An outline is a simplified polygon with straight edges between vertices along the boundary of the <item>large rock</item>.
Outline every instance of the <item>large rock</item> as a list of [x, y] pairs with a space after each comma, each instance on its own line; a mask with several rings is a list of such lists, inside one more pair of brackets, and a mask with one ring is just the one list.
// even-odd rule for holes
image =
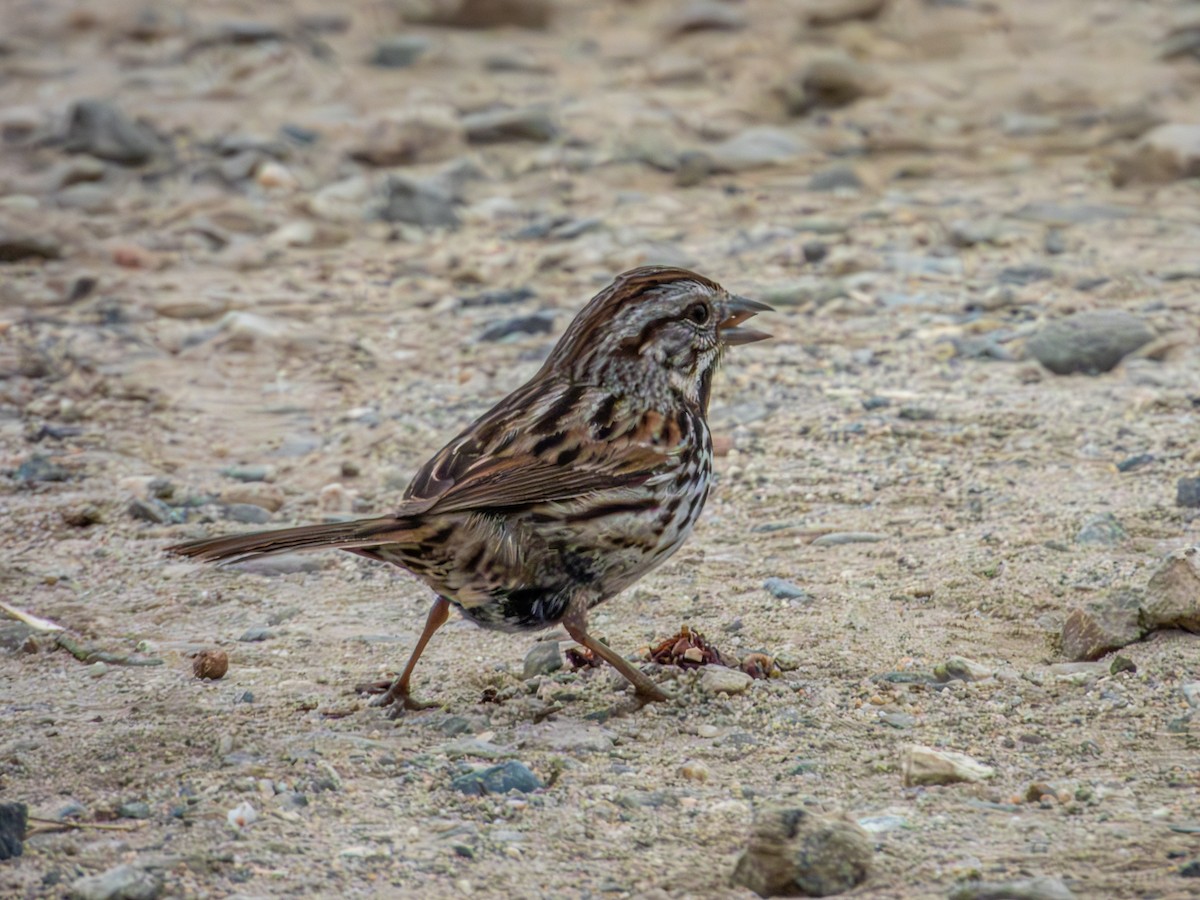
[[1146, 632], [1142, 622], [1141, 598], [1133, 591], [1117, 590], [1100, 600], [1074, 608], [1069, 612], [1062, 628], [1062, 653], [1069, 659], [1075, 661], [1095, 660], [1112, 650], [1119, 649], [1142, 638]]
[[765, 811], [756, 816], [747, 848], [738, 859], [732, 877], [733, 883], [746, 887], [762, 897], [789, 896], [823, 897], [842, 893], [862, 883], [870, 875], [874, 847], [868, 834], [852, 820], [822, 816], [802, 807], [782, 807]]
[[1194, 633], [1200, 633], [1200, 547], [1192, 547], [1172, 552], [1149, 580], [1142, 606], [1143, 625], [1149, 630], [1164, 628], [1181, 628]]
[[1110, 371], [1126, 356], [1154, 339], [1155, 334], [1142, 320], [1128, 313], [1114, 310], [1080, 312], [1045, 324], [1027, 343], [1027, 349], [1041, 364], [1055, 374], [1064, 375], [1075, 373], [1097, 374]]

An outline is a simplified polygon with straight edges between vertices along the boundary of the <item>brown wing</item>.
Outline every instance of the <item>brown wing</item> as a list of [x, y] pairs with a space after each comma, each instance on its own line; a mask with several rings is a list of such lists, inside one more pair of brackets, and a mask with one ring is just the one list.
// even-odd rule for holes
[[614, 453], [605, 458], [575, 465], [563, 466], [550, 461], [536, 461], [521, 456], [482, 461], [446, 490], [431, 506], [429, 511], [435, 513], [520, 507], [556, 501], [567, 501], [581, 496], [637, 486], [643, 483], [670, 459], [668, 454], [647, 448], [613, 446]]
[[597, 389], [568, 383], [548, 384], [535, 380], [508, 397], [455, 438], [421, 468], [410, 485], [400, 513], [414, 511], [440, 513], [509, 508], [573, 499], [581, 496], [636, 486], [671, 463], [674, 452], [673, 441], [654, 445], [640, 420], [631, 420], [622, 428], [609, 427], [604, 440], [597, 440], [593, 431], [599, 424], [592, 415], [604, 399]]

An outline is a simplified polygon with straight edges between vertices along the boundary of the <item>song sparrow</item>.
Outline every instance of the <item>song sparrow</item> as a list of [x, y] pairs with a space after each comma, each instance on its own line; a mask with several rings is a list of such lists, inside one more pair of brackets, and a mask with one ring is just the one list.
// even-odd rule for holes
[[408, 709], [426, 708], [409, 693], [412, 672], [431, 635], [446, 621], [451, 605], [483, 627], [511, 631], [541, 628], [561, 622], [574, 640], [606, 661], [632, 683], [641, 702], [666, 699], [666, 694], [641, 672], [587, 631], [587, 610], [622, 590], [674, 553], [690, 533], [709, 493], [713, 449], [706, 418], [713, 376], [726, 346], [762, 340], [770, 335], [738, 326], [768, 305], [731, 294], [705, 276], [673, 267], [642, 267], [620, 275], [582, 309], [533, 378], [505, 398], [446, 445], [417, 472], [396, 512], [386, 516], [194, 541], [167, 548], [172, 552], [203, 560], [235, 561], [279, 552], [337, 548], [402, 567], [425, 581], [438, 595], [405, 669], [374, 704], [400, 703]]

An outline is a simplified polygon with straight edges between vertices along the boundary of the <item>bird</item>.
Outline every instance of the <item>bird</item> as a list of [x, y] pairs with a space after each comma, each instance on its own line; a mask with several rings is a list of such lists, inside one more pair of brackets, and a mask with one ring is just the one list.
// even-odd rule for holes
[[399, 677], [379, 685], [373, 706], [393, 706], [394, 714], [439, 705], [417, 699], [412, 692], [413, 671], [433, 634], [446, 622], [452, 608], [484, 628], [517, 633], [561, 625], [574, 641], [610, 665], [633, 686], [637, 705], [669, 698], [660, 686], [588, 630], [588, 610], [624, 590], [676, 552], [694, 528], [712, 485], [713, 447], [707, 417], [714, 375], [727, 349], [771, 337], [743, 325], [751, 316], [773, 310], [767, 304], [731, 293], [707, 277], [678, 267], [644, 266], [621, 273], [577, 313], [536, 374], [455, 436], [418, 470], [394, 511], [381, 516], [194, 540], [165, 548], [168, 552], [202, 561], [232, 563], [284, 552], [338, 549], [406, 569], [437, 594], [418, 639]]

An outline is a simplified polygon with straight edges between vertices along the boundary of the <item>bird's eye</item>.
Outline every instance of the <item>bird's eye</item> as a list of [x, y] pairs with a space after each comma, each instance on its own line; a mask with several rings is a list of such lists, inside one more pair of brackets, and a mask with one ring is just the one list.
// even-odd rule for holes
[[689, 307], [686, 313], [687, 317], [696, 324], [701, 325], [705, 324], [708, 320], [710, 315], [709, 307], [702, 302], [698, 302]]

